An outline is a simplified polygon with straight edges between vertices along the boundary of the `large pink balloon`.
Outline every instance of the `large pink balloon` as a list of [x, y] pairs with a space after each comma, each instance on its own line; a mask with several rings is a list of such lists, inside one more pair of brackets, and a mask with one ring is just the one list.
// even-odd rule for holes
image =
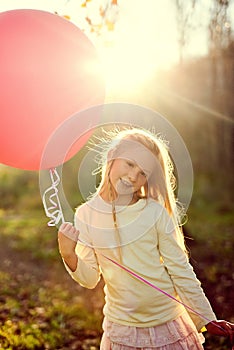
[[[67, 20], [54, 14], [37, 10], [14, 10], [0, 13], [0, 158], [0, 162], [10, 166], [27, 170], [38, 170], [45, 145], [50, 136], [59, 125], [72, 115], [91, 106], [102, 104], [104, 100], [104, 83], [98, 58], [95, 48], [83, 33], [73, 24]], [[79, 140], [73, 150], [69, 153], [69, 157], [75, 154], [87, 140], [88, 134]], [[57, 165], [52, 162], [47, 167], [53, 167]]]

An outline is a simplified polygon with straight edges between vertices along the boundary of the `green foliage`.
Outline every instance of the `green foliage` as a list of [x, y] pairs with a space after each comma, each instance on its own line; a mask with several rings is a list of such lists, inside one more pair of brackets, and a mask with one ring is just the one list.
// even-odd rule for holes
[[41, 207], [41, 202], [37, 184], [38, 184], [38, 174], [35, 172], [27, 172], [20, 170], [14, 169], [0, 165], [0, 195], [1, 201], [0, 208], [7, 209], [14, 207], [14, 209], [18, 208], [18, 205], [25, 208], [28, 206], [31, 210], [33, 208], [37, 209]]
[[71, 299], [72, 294], [65, 290], [63, 285], [54, 284], [50, 281], [40, 285], [33, 277], [25, 275], [19, 275], [13, 274], [5, 275], [1, 276], [0, 283], [1, 288], [0, 313], [0, 349], [64, 349], [71, 344], [75, 343], [80, 344], [80, 349], [82, 349], [82, 340], [87, 338], [98, 343], [99, 339], [100, 323], [100, 317], [87, 311], [83, 304]]
[[[232, 274], [233, 268], [233, 255], [234, 243], [233, 236], [234, 218], [233, 214], [234, 206], [219, 183], [220, 179], [203, 174], [196, 178], [194, 193], [191, 205], [188, 213], [189, 219], [186, 225], [186, 235], [188, 235], [187, 243], [190, 248], [190, 253], [191, 261], [207, 295], [218, 318], [234, 321], [232, 312], [233, 288]], [[205, 334], [206, 338], [205, 350], [218, 349], [230, 349], [230, 343], [226, 338], [212, 337], [209, 334]]]
[[101, 325], [101, 315], [100, 308], [94, 311], [90, 306], [92, 302], [86, 299], [85, 290], [71, 280], [64, 268], [58, 251], [56, 230], [47, 226], [48, 220], [45, 216], [40, 198], [37, 174], [7, 168], [0, 172], [2, 202], [0, 212], [0, 254], [1, 258], [0, 273], [0, 349], [20, 350], [29, 349], [81, 349], [98, 348]]

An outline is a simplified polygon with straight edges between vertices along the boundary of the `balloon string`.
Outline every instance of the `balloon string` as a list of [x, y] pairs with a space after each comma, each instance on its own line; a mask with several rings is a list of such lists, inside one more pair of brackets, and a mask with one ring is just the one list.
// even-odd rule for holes
[[130, 269], [114, 260], [110, 258], [105, 255], [101, 254], [104, 257], [108, 260], [134, 277], [144, 283], [162, 293], [173, 300], [182, 305], [187, 309], [188, 309], [195, 314], [201, 317], [210, 323], [211, 323], [222, 330], [223, 331], [224, 329], [220, 326], [216, 324], [213, 320], [211, 320], [202, 314], [198, 312], [186, 304], [176, 298], [170, 294], [166, 292], [147, 280]]
[[45, 211], [46, 215], [51, 219], [48, 223], [48, 226], [55, 226], [61, 221], [63, 224], [65, 221], [64, 217], [58, 194], [58, 188], [57, 188], [60, 182], [60, 178], [56, 168], [54, 168], [49, 170], [51, 180], [51, 184], [52, 183], [50, 187], [46, 189], [42, 197], [43, 204]]
[[[224, 329], [213, 321], [202, 314], [198, 312], [188, 305], [179, 300], [170, 294], [166, 292], [144, 278], [125, 266], [105, 255], [99, 252], [99, 254], [109, 261], [117, 266], [131, 275], [135, 278], [165, 295], [180, 304], [184, 306], [184, 307], [200, 317], [211, 323], [215, 326], [223, 331], [224, 331]], [[82, 244], [94, 249], [94, 247], [84, 242], [79, 239], [78, 239]]]
[[[59, 223], [60, 219], [63, 223], [65, 222], [58, 194], [58, 190], [57, 186], [60, 184], [60, 179], [57, 171], [54, 167], [54, 169], [50, 169], [50, 175], [52, 184], [44, 193], [42, 199], [46, 214], [52, 220], [48, 222], [48, 226], [54, 226]], [[223, 331], [223, 328], [215, 323], [213, 320], [211, 320], [176, 298], [170, 294], [166, 292], [147, 280], [130, 269], [114, 260], [99, 252], [99, 254], [109, 261], [128, 273], [137, 279], [165, 295], [171, 299], [182, 305], [187, 309], [199, 316]], [[81, 243], [93, 249], [94, 247], [78, 239]], [[48, 199], [50, 207], [47, 206], [47, 202], [46, 198], [49, 193], [49, 197]]]

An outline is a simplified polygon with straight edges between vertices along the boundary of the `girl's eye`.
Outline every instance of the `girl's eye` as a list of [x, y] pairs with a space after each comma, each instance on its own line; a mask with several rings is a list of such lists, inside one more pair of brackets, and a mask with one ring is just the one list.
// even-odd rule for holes
[[127, 161], [128, 166], [133, 167], [134, 167], [134, 164], [131, 162]]
[[[130, 161], [126, 161], [127, 165], [132, 168], [136, 165], [134, 163]], [[147, 176], [143, 170], [142, 172], [141, 170], [140, 175], [146, 177]]]

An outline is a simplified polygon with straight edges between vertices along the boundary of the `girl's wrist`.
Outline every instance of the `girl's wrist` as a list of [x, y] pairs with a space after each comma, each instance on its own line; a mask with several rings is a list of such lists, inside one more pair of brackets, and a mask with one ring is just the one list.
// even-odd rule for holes
[[72, 260], [76, 258], [77, 257], [75, 251], [60, 251], [61, 257], [65, 260]]
[[65, 255], [67, 256], [62, 256], [62, 258], [71, 271], [74, 272], [76, 271], [78, 263], [78, 258], [76, 254], [74, 253], [75, 254]]

